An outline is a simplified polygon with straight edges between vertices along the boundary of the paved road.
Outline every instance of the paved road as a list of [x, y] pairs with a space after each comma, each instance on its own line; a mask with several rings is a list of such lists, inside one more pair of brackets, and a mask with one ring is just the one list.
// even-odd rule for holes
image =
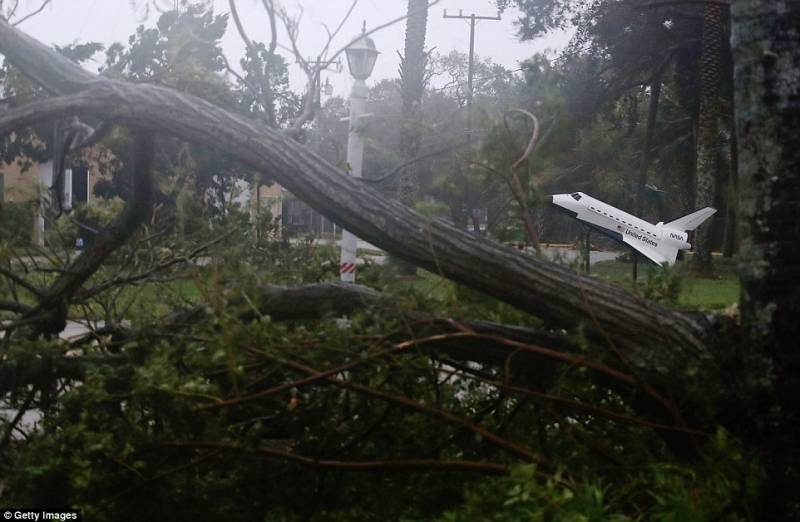
[[[580, 252], [573, 248], [566, 246], [543, 246], [543, 251], [546, 257], [553, 259], [562, 259], [571, 262], [579, 258]], [[619, 251], [590, 251], [590, 264], [616, 259], [622, 252]], [[359, 240], [358, 249], [378, 252], [382, 252], [381, 249], [363, 240]], [[361, 256], [368, 258], [378, 264], [384, 264], [386, 260], [386, 255], [377, 254], [379, 255], [373, 255]], [[324, 245], [331, 245], [340, 246], [340, 240], [322, 239], [316, 239], [318, 243]], [[298, 242], [302, 240], [289, 240], [294, 242]]]
[[[559, 258], [572, 262], [580, 257], [580, 252], [577, 250], [569, 247], [555, 246], [545, 246], [543, 249], [544, 255], [551, 259]], [[592, 265], [598, 262], [614, 260], [622, 253], [618, 251], [590, 251], [590, 264]]]

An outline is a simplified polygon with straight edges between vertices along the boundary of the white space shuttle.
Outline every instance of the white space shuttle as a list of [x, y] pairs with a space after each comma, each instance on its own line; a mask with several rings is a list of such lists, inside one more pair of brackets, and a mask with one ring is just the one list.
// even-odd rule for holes
[[667, 223], [652, 224], [581, 192], [550, 196], [550, 201], [556, 208], [569, 214], [600, 232], [633, 248], [658, 265], [673, 265], [676, 261], [678, 251], [691, 249], [691, 245], [688, 241], [688, 231], [693, 231], [715, 213], [716, 209], [707, 207]]

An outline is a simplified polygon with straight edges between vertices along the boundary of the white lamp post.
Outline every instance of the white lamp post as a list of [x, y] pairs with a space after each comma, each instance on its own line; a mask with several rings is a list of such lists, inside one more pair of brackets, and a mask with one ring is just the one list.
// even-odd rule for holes
[[[364, 24], [361, 37], [350, 45], [346, 50], [347, 61], [351, 75], [355, 78], [350, 97], [350, 109], [347, 160], [350, 175], [356, 178], [361, 178], [364, 143], [363, 139], [359, 132], [359, 121], [365, 112], [368, 90], [365, 81], [372, 73], [378, 54], [373, 40], [366, 35], [366, 28]], [[341, 281], [355, 283], [356, 265], [356, 257], [358, 238], [347, 230], [343, 230], [341, 243], [340, 276]]]

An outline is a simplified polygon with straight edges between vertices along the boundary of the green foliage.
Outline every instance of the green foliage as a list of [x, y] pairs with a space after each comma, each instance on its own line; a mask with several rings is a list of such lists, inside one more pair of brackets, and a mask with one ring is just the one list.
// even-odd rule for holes
[[659, 270], [647, 271], [644, 281], [637, 281], [639, 291], [644, 298], [666, 304], [673, 305], [677, 305], [682, 289], [683, 281], [684, 277], [681, 269], [665, 266]]
[[533, 39], [554, 30], [562, 29], [579, 20], [576, 15], [587, 5], [587, 1], [573, 2], [565, 0], [495, 0], [498, 9], [502, 11], [513, 5], [521, 11], [522, 15], [518, 21], [519, 36], [524, 39]]
[[443, 203], [435, 201], [424, 200], [416, 203], [415, 208], [416, 211], [423, 216], [429, 219], [437, 219], [445, 217], [448, 212], [447, 206]]
[[483, 484], [473, 484], [468, 489], [464, 504], [457, 509], [449, 512], [440, 519], [444, 522], [456, 522], [478, 520], [494, 521], [515, 520], [559, 522], [620, 522], [632, 519], [624, 516], [610, 514], [605, 490], [597, 486], [572, 484], [563, 481], [559, 475], [552, 479], [544, 480], [536, 476], [536, 468], [532, 466], [515, 466], [507, 478], [489, 480]]
[[[43, 162], [52, 158], [53, 126], [50, 122], [19, 129], [14, 129], [14, 133], [6, 133], [0, 140], [0, 160], [5, 162], [18, 164], [24, 172], [38, 162]], [[25, 76], [11, 64], [4, 60], [0, 70], [0, 86], [2, 90], [5, 103], [10, 107], [20, 106], [46, 95], [42, 88]], [[77, 63], [83, 63], [92, 58], [94, 54], [102, 50], [104, 45], [94, 42], [89, 42], [80, 44], [76, 43], [60, 47], [56, 46], [56, 50], [69, 59]]]
[[62, 47], [58, 46], [55, 47], [58, 52], [72, 61], [78, 63], [82, 63], [91, 59], [95, 54], [104, 50], [104, 45], [98, 42], [90, 42], [86, 43], [73, 43]]
[[[244, 58], [240, 61], [244, 74], [243, 79], [246, 83], [237, 78], [240, 99], [239, 104], [246, 113], [257, 115], [262, 115], [270, 110], [275, 112], [275, 121], [268, 123], [280, 126], [284, 126], [292, 122], [301, 109], [302, 100], [300, 96], [290, 90], [287, 60], [279, 54], [269, 52], [263, 42], [255, 42], [256, 50], [249, 50]], [[272, 107], [265, 106], [268, 102]]]
[[677, 308], [716, 310], [727, 308], [739, 302], [740, 286], [732, 265], [718, 260], [718, 275], [713, 278], [699, 277], [688, 272], [685, 267], [686, 261], [682, 261], [674, 267], [666, 271], [648, 262], [640, 260], [638, 267], [639, 277], [637, 287], [632, 284], [631, 262], [605, 261], [592, 265], [592, 275], [620, 285], [634, 291], [638, 291], [651, 298]]
[[[17, 163], [24, 173], [38, 161], [46, 161], [50, 155], [49, 146], [52, 135], [52, 125], [43, 124], [32, 128], [15, 129], [14, 133], [6, 133], [0, 140], [0, 160], [8, 164]], [[9, 106], [14, 107], [30, 102], [42, 94], [42, 90], [22, 74], [12, 65], [4, 60], [0, 72], [0, 83], [4, 95], [9, 101]]]
[[710, 520], [740, 521], [751, 519], [746, 506], [756, 498], [760, 474], [758, 469], [745, 461], [742, 448], [721, 428], [706, 447], [700, 463], [694, 466], [682, 464], [653, 463], [627, 476], [627, 481], [620, 487], [611, 487], [588, 477], [588, 481], [571, 481], [558, 474], [553, 478], [543, 479], [536, 475], [536, 466], [515, 466], [507, 477], [467, 485], [464, 504], [445, 514], [440, 520], [450, 522], [480, 520], [523, 520], [557, 522], [623, 521], [650, 520], [665, 522], [702, 522]]
[[0, 206], [0, 241], [7, 242], [16, 245], [21, 245], [28, 244], [30, 239], [30, 235], [33, 228], [33, 223], [35, 202], [3, 202]]

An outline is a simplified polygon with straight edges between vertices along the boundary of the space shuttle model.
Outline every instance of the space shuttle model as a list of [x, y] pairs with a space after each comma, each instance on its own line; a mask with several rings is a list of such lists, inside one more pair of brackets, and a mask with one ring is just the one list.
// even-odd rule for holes
[[673, 265], [676, 261], [678, 251], [691, 249], [687, 232], [694, 230], [715, 213], [716, 209], [707, 207], [667, 223], [660, 222], [654, 225], [581, 192], [550, 196], [550, 203], [558, 209], [567, 213], [602, 233], [611, 237], [633, 248], [658, 265]]

